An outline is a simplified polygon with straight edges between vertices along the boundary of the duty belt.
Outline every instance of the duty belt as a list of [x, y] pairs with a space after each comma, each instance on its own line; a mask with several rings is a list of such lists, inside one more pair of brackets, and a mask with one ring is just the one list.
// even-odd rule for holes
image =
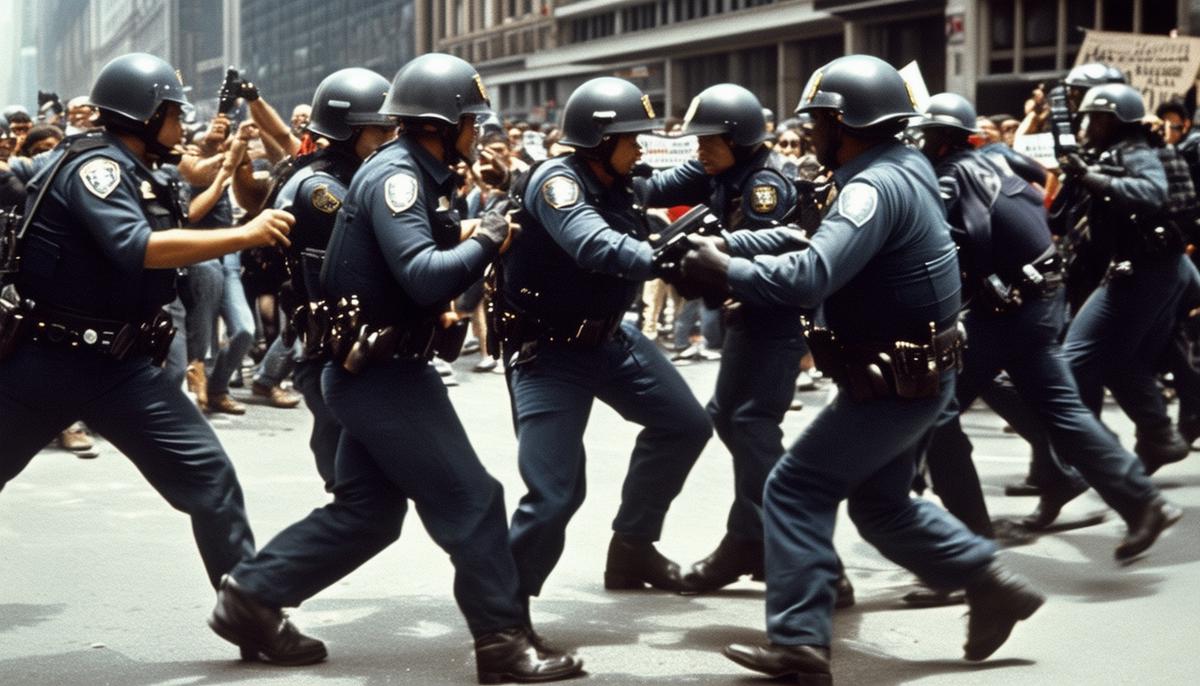
[[128, 322], [90, 317], [67, 311], [38, 305], [30, 312], [28, 324], [28, 340], [39, 343], [76, 349], [89, 350], [120, 360], [139, 355], [149, 356], [155, 365], [162, 365], [175, 332], [170, 316], [162, 311], [149, 320], [140, 322]]
[[497, 334], [507, 344], [519, 346], [528, 343], [537, 343], [575, 347], [595, 347], [615, 336], [622, 320], [622, 314], [603, 318], [586, 318], [568, 321], [544, 319], [516, 311], [514, 308], [508, 307], [497, 313], [492, 323], [498, 329]]
[[460, 353], [470, 319], [461, 319], [448, 326], [443, 326], [439, 317], [411, 323], [394, 323], [372, 322], [367, 318], [356, 295], [340, 300], [334, 308], [328, 343], [328, 348], [333, 360], [351, 373], [359, 373], [371, 365], [397, 359], [429, 361], [435, 354], [448, 362], [454, 361]]
[[929, 342], [923, 344], [906, 341], [872, 344], [846, 343], [839, 340], [835, 333], [825, 328], [806, 326], [806, 334], [817, 368], [829, 376], [855, 399], [862, 401], [886, 398], [916, 399], [936, 396], [940, 390], [942, 373], [961, 369], [965, 334], [960, 324], [938, 332], [931, 321]]

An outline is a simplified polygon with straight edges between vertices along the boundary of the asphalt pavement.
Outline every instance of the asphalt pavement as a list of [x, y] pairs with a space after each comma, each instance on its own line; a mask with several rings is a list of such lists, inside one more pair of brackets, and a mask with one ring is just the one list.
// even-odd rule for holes
[[[474, 684], [472, 643], [451, 596], [453, 570], [445, 554], [431, 542], [411, 508], [400, 542], [291, 613], [298, 626], [328, 642], [330, 659], [316, 666], [290, 669], [237, 661], [237, 650], [209, 632], [204, 620], [214, 603], [186, 519], [167, 505], [121, 455], [101, 440], [96, 460], [47, 448], [0, 495], [0, 686], [287, 685], [352, 686]], [[835, 616], [834, 676], [840, 686], [941, 685], [1200, 684], [1200, 456], [1163, 469], [1155, 480], [1186, 515], [1145, 557], [1123, 567], [1111, 555], [1125, 528], [1114, 514], [1100, 525], [1042, 536], [1034, 544], [1004, 551], [1002, 557], [1049, 595], [1049, 602], [989, 660], [979, 664], [961, 661], [965, 607], [907, 610], [900, 601], [913, 579], [860, 539], [842, 510], [835, 541], [857, 591], [858, 605]], [[586, 684], [768, 684], [718, 653], [728, 642], [764, 640], [763, 586], [747, 579], [712, 596], [681, 597], [659, 592], [607, 592], [601, 587], [605, 552], [636, 428], [597, 402], [586, 437], [589, 496], [569, 528], [565, 554], [532, 611], [537, 629], [558, 645], [577, 650], [587, 664]], [[213, 422], [238, 471], [259, 544], [327, 500], [306, 443], [310, 419], [305, 409], [281, 410], [260, 405], [244, 391], [234, 393], [250, 407], [245, 417], [214, 416]], [[660, 550], [684, 565], [710, 553], [722, 535], [733, 486], [728, 452], [715, 438], [705, 450], [669, 515]], [[469, 372], [474, 357], [456, 363], [460, 383], [450, 394], [484, 463], [503, 484], [510, 512], [522, 492], [504, 377]], [[1024, 475], [1029, 448], [985, 408], [964, 416], [993, 516], [1017, 516], [1033, 510], [1034, 499], [1004, 497], [1003, 484]], [[793, 439], [830, 396], [826, 386], [800, 395], [806, 407], [788, 414], [784, 434]], [[711, 393], [718, 364], [708, 361], [679, 368], [701, 400]], [[1105, 509], [1091, 491], [1065, 510], [1068, 521]], [[1103, 417], [1130, 447], [1134, 429], [1111, 404]]]

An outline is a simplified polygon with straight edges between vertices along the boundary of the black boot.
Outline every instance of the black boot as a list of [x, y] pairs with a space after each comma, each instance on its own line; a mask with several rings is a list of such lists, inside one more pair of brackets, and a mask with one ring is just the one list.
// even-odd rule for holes
[[641, 590], [647, 584], [662, 590], [680, 592], [683, 588], [679, 566], [659, 553], [652, 542], [648, 540], [630, 538], [614, 532], [608, 551], [604, 583], [607, 590]]
[[1144, 464], [1147, 475], [1152, 475], [1164, 465], [1180, 461], [1187, 457], [1190, 451], [1190, 444], [1173, 425], [1169, 423], [1160, 427], [1146, 430], [1139, 428], [1136, 432], [1136, 439], [1134, 451]]
[[727, 658], [746, 668], [766, 674], [771, 677], [777, 679], [784, 677], [795, 678], [795, 683], [807, 686], [832, 686], [829, 648], [825, 647], [804, 645], [780, 645], [772, 643], [765, 646], [738, 644], [729, 644], [722, 652]]
[[221, 579], [216, 606], [208, 620], [209, 625], [219, 636], [240, 647], [243, 660], [261, 658], [272, 663], [289, 666], [307, 665], [324, 660], [328, 654], [322, 641], [301, 634], [279, 609], [268, 607], [245, 593], [228, 574]]
[[1178, 422], [1178, 430], [1184, 441], [1191, 447], [1200, 436], [1200, 414], [1187, 417], [1181, 417]]
[[1088, 490], [1087, 484], [1082, 482], [1066, 487], [1066, 490], [1050, 489], [1043, 490], [1037, 506], [1032, 514], [1022, 519], [1021, 524], [1030, 531], [1036, 531], [1044, 529], [1055, 522], [1064, 506]]
[[1045, 597], [1033, 589], [1024, 578], [1003, 568], [998, 562], [993, 561], [988, 567], [974, 578], [966, 587], [966, 597], [969, 608], [967, 641], [964, 645], [964, 658], [971, 661], [984, 660], [995, 652], [1008, 638], [1017, 622], [1029, 618], [1045, 601]]
[[1163, 531], [1179, 521], [1183, 514], [1182, 510], [1168, 502], [1160, 496], [1153, 499], [1143, 510], [1136, 524], [1131, 524], [1127, 534], [1115, 550], [1114, 556], [1118, 560], [1128, 560], [1144, 552], [1151, 547]]
[[761, 541], [752, 541], [736, 538], [726, 534], [714, 552], [705, 558], [693, 564], [682, 580], [683, 587], [681, 592], [685, 594], [697, 594], [711, 592], [738, 581], [742, 576], [749, 575], [760, 580], [764, 578], [763, 563], [763, 545]]
[[575, 656], [545, 649], [534, 645], [530, 638], [530, 631], [523, 627], [516, 627], [478, 637], [475, 641], [475, 654], [479, 684], [522, 683], [532, 683], [554, 681], [575, 677], [582, 673], [583, 662]]

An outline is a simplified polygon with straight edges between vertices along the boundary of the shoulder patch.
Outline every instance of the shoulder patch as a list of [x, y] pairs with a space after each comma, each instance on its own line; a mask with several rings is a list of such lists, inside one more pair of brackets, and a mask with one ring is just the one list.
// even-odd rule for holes
[[389, 208], [394, 214], [398, 214], [412, 207], [418, 196], [418, 181], [410, 172], [399, 172], [389, 177], [385, 183], [385, 200]]
[[79, 170], [79, 174], [86, 188], [94, 195], [102, 199], [106, 198], [119, 185], [121, 174], [119, 164], [110, 158], [98, 157], [84, 164]]
[[760, 184], [752, 187], [751, 192], [751, 207], [754, 212], [761, 214], [769, 213], [775, 210], [778, 204], [778, 191], [775, 186], [768, 184]]
[[562, 209], [573, 206], [579, 202], [581, 195], [580, 188], [576, 180], [566, 175], [559, 175], [551, 178], [542, 185], [542, 194], [545, 202], [555, 209]]
[[878, 203], [878, 191], [872, 186], [862, 182], [848, 184], [838, 196], [837, 207], [839, 214], [847, 219], [857, 227], [861, 227], [873, 217], [877, 209]]
[[335, 214], [342, 205], [342, 201], [330, 192], [327, 184], [318, 184], [311, 193], [311, 202], [314, 208], [324, 213], [331, 214]]

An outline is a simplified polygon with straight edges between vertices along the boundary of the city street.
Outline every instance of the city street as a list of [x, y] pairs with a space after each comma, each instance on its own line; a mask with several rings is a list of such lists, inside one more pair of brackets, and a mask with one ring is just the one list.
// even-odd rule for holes
[[[213, 603], [186, 517], [172, 510], [111, 445], [99, 443], [100, 458], [88, 461], [48, 448], [0, 493], [0, 686], [286, 684], [331, 686], [476, 683], [470, 638], [451, 596], [452, 566], [428, 537], [411, 507], [400, 542], [291, 614], [298, 626], [328, 643], [329, 661], [302, 669], [239, 662], [237, 649], [218, 638], [204, 624]], [[977, 665], [961, 660], [965, 606], [910, 611], [900, 601], [913, 579], [861, 540], [842, 510], [836, 541], [857, 591], [858, 605], [835, 616], [834, 675], [841, 686], [938, 685], [1200, 684], [1200, 456], [1164, 469], [1155, 480], [1187, 514], [1144, 558], [1122, 567], [1111, 555], [1125, 528], [1114, 514], [1098, 526], [1043, 536], [1035, 544], [1005, 551], [1002, 558], [1048, 594], [1049, 602], [990, 659]], [[599, 684], [767, 684], [719, 655], [728, 642], [764, 640], [763, 585], [746, 580], [713, 596], [680, 597], [658, 592], [610, 593], [601, 588], [606, 546], [636, 428], [597, 403], [587, 433], [589, 497], [570, 526], [565, 555], [533, 609], [535, 624], [555, 645], [577, 649], [587, 664], [587, 682]], [[258, 543], [327, 501], [307, 446], [310, 417], [304, 409], [280, 410], [252, 403], [245, 417], [214, 416], [213, 423], [238, 469]], [[729, 454], [715, 437], [701, 457], [669, 516], [660, 549], [685, 565], [709, 553], [723, 534], [732, 485]], [[476, 448], [491, 473], [503, 482], [509, 511], [523, 493], [503, 376], [470, 373], [475, 356], [456, 363], [461, 384], [449, 391]], [[1003, 497], [1003, 484], [1024, 474], [1029, 449], [989, 411], [978, 408], [964, 416], [993, 516], [1017, 516], [1033, 510], [1035, 499]], [[801, 396], [806, 408], [788, 415], [784, 428], [790, 441], [811, 420], [830, 393], [825, 385]], [[702, 400], [711, 392], [718, 364], [708, 361], [679, 368]], [[1105, 507], [1092, 492], [1066, 508], [1064, 519], [1081, 517]], [[1111, 404], [1104, 417], [1132, 447], [1133, 425]], [[233, 391], [240, 401], [255, 403], [246, 389]]]

